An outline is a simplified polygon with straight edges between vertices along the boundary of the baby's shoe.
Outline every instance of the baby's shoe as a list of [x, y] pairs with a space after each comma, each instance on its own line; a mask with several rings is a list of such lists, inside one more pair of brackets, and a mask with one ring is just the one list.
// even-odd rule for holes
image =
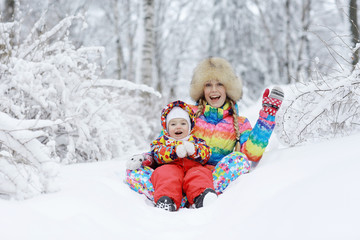
[[205, 189], [203, 193], [202, 193], [194, 199], [194, 202], [195, 208], [199, 208], [207, 206], [214, 202], [217, 198], [217, 194], [216, 194], [215, 190], [211, 189], [212, 188], [209, 188]]
[[157, 202], [155, 206], [158, 208], [159, 208], [172, 212], [172, 211], [176, 211], [176, 206], [172, 199], [166, 196], [162, 196]]

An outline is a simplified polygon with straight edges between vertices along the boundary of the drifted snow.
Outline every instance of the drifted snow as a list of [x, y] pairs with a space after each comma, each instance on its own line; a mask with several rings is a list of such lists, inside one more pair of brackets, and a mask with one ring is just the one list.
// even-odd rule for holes
[[360, 194], [359, 190], [360, 178], [359, 144], [360, 134], [341, 138], [330, 141], [293, 148], [279, 148], [275, 137], [271, 140], [273, 144], [265, 154], [257, 168], [252, 172], [237, 179], [213, 205], [200, 209], [185, 209], [172, 213], [153, 207], [145, 197], [134, 192], [123, 182], [125, 171], [125, 161], [127, 157], [110, 161], [69, 165], [62, 167], [60, 177], [61, 191], [50, 194], [44, 194], [25, 201], [16, 201], [0, 200], [0, 222], [2, 239], [155, 239], [290, 239], [360, 239]]

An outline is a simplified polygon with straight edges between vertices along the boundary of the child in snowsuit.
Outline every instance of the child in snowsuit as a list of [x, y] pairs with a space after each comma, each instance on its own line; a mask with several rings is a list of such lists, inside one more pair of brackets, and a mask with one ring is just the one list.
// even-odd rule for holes
[[194, 113], [190, 107], [185, 103], [181, 101], [176, 101], [171, 103], [163, 109], [161, 118], [164, 134], [152, 142], [151, 147], [153, 158], [160, 166], [155, 169], [151, 177], [151, 180], [154, 187], [154, 200], [156, 207], [165, 209], [171, 211], [176, 211], [180, 206], [183, 195], [185, 193], [190, 204], [196, 208], [203, 207], [206, 203], [211, 201], [218, 197], [214, 190], [212, 172], [204, 166], [210, 157], [211, 151], [204, 140], [190, 135], [191, 131], [195, 124], [194, 119]]

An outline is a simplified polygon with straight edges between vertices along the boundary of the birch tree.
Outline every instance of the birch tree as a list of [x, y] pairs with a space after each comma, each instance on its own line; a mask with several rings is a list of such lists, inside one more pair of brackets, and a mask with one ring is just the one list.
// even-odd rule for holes
[[141, 71], [141, 82], [149, 86], [153, 86], [153, 67], [154, 61], [153, 63], [154, 55], [154, 0], [143, 0], [143, 9], [144, 35], [142, 47]]
[[[355, 0], [350, 0], [349, 7], [349, 17], [351, 33], [352, 37], [352, 42], [355, 49], [356, 46], [359, 42], [359, 32], [357, 16], [357, 1]], [[352, 59], [352, 65], [355, 67], [359, 60], [359, 50], [358, 48], [354, 51]]]
[[14, 15], [15, 7], [15, 0], [5, 0], [4, 7], [4, 9], [0, 12], [2, 12], [2, 16], [1, 21], [6, 22], [7, 22], [11, 21]]

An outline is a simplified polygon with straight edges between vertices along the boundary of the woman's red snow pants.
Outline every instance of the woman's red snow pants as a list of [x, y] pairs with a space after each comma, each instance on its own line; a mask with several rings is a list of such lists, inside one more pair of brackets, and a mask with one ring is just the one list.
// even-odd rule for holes
[[154, 199], [155, 203], [163, 196], [168, 196], [173, 200], [177, 207], [177, 210], [180, 206], [183, 196], [183, 191], [187, 197], [190, 204], [193, 204], [194, 198], [201, 194], [205, 189], [210, 188], [214, 189], [213, 185], [213, 181], [212, 172], [207, 168], [203, 166], [200, 163], [184, 158], [177, 161], [171, 163], [165, 164], [155, 169], [151, 177], [151, 181], [154, 187]]

